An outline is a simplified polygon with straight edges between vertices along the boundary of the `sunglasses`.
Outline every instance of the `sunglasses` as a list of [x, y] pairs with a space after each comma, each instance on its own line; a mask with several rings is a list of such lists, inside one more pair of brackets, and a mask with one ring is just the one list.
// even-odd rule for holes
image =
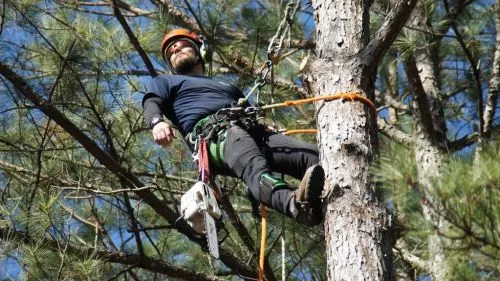
[[176, 48], [181, 49], [188, 47], [193, 47], [192, 43], [189, 41], [184, 39], [180, 39], [171, 43], [165, 50], [165, 55], [167, 59], [171, 59], [170, 58], [173, 54]]

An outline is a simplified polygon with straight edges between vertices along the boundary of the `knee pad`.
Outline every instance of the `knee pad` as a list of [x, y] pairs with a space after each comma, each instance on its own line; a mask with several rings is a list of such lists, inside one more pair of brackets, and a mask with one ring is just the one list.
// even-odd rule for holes
[[272, 200], [272, 195], [274, 191], [281, 189], [292, 189], [289, 184], [278, 178], [274, 177], [269, 173], [266, 172], [261, 174], [260, 179], [260, 202], [266, 205], [267, 206], [271, 206]]

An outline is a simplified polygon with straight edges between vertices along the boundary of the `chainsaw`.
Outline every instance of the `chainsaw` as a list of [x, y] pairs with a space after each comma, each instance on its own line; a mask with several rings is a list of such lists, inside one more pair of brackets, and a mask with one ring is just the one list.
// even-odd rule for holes
[[221, 218], [221, 211], [219, 207], [214, 193], [211, 187], [201, 181], [197, 181], [181, 198], [181, 213], [182, 217], [197, 233], [206, 235], [209, 253], [215, 258], [219, 258], [219, 253], [216, 222], [214, 221]]

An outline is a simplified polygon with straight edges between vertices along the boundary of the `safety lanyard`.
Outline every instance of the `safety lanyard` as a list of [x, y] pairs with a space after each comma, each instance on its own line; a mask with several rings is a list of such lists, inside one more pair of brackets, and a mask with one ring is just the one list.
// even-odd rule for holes
[[207, 146], [207, 143], [204, 137], [200, 135], [199, 137], [198, 135], [198, 156], [197, 154], [198, 162], [198, 168], [199, 180], [207, 184], [209, 183], [210, 175], [209, 162], [209, 158]]

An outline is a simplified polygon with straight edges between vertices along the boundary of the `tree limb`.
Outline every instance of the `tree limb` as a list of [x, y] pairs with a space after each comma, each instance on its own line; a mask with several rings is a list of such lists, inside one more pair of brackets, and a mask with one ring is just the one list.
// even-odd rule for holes
[[476, 58], [468, 47], [463, 38], [461, 33], [458, 30], [455, 19], [457, 17], [451, 13], [450, 8], [448, 4], [448, 0], [444, 0], [443, 2], [447, 13], [450, 19], [452, 29], [455, 34], [456, 38], [465, 54], [470, 64], [472, 71], [474, 79], [477, 99], [477, 110], [479, 117], [479, 134], [481, 138], [484, 130], [483, 101], [480, 70]]
[[400, 130], [394, 127], [394, 125], [389, 123], [384, 119], [382, 118], [378, 118], [377, 120], [377, 124], [380, 131], [385, 135], [398, 142], [399, 143], [407, 145], [413, 145], [414, 141], [411, 136]]
[[376, 73], [379, 60], [387, 50], [388, 48], [396, 38], [399, 32], [408, 19], [418, 0], [399, 0], [394, 6], [385, 19], [385, 21], [373, 37], [369, 44], [364, 48], [363, 53], [364, 60], [367, 65], [371, 67], [371, 72]]
[[417, 106], [417, 113], [420, 120], [428, 136], [433, 137], [435, 136], [435, 134], [432, 117], [433, 116], [431, 112], [429, 102], [421, 81], [414, 56], [410, 55], [404, 64], [408, 80], [412, 90], [414, 99]]
[[404, 261], [408, 263], [415, 268], [422, 272], [426, 272], [430, 271], [428, 269], [427, 262], [423, 260], [419, 257], [414, 255], [408, 251], [405, 247], [401, 247], [395, 246], [394, 249], [395, 254], [399, 255]]
[[405, 111], [409, 111], [409, 106], [395, 99], [392, 95], [384, 94], [377, 90], [375, 90], [375, 97], [379, 105], [384, 105], [400, 110]]
[[457, 140], [448, 142], [447, 145], [449, 151], [450, 149], [450, 152], [458, 151], [477, 142], [479, 135], [477, 132], [475, 132], [461, 138]]
[[130, 41], [144, 62], [151, 76], [154, 77], [158, 75], [156, 71], [149, 58], [131, 29], [130, 28], [127, 22], [121, 13], [118, 7], [119, 6], [115, 4], [116, 0], [109, 0], [110, 5], [117, 19], [122, 26]]

